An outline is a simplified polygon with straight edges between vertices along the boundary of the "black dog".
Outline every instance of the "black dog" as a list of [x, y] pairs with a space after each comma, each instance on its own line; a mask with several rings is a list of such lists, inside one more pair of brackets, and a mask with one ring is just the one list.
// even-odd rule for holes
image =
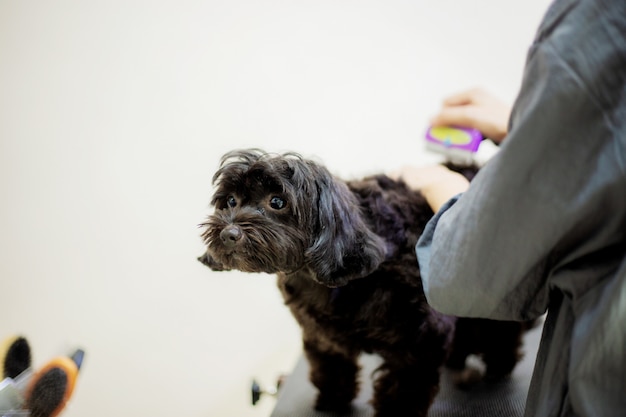
[[216, 190], [212, 200], [215, 211], [202, 226], [206, 228], [202, 236], [209, 249], [200, 259], [214, 270], [277, 273], [280, 291], [302, 329], [305, 354], [310, 364], [310, 379], [319, 391], [315, 407], [319, 410], [347, 410], [358, 391], [358, 355], [363, 352], [379, 354], [383, 361], [377, 372], [372, 403], [378, 417], [425, 416], [438, 390], [441, 366], [446, 363], [462, 372], [468, 354], [483, 353], [488, 377], [499, 378], [509, 374], [519, 359], [522, 324], [458, 318], [444, 315], [430, 308], [425, 300], [414, 246], [433, 213], [421, 194], [384, 175], [346, 182], [334, 177], [324, 166], [291, 153], [276, 156], [255, 149], [226, 153], [213, 179]]

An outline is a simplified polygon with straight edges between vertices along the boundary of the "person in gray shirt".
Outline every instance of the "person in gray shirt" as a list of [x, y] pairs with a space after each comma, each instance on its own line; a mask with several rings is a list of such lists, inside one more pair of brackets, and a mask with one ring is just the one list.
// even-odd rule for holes
[[[522, 85], [512, 110], [507, 129], [495, 129], [496, 140], [503, 139], [500, 151], [484, 166], [470, 185], [463, 177], [442, 167], [407, 167], [394, 174], [422, 191], [436, 213], [416, 246], [427, 301], [437, 310], [452, 315], [509, 320], [529, 320], [547, 314], [526, 407], [526, 416], [626, 416], [626, 0], [556, 0], [548, 9], [528, 54]], [[476, 105], [467, 99], [458, 106]], [[474, 111], [470, 114], [481, 120], [481, 113]]]

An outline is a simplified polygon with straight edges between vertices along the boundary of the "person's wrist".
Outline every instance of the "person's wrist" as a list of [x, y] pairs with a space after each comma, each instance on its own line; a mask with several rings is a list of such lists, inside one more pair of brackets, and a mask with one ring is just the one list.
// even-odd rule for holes
[[491, 139], [498, 144], [502, 142], [508, 133], [508, 130], [506, 125], [503, 126], [494, 124], [494, 125], [491, 130], [493, 134], [489, 135], [485, 135], [487, 136]]
[[469, 187], [469, 181], [459, 173], [450, 172], [450, 174], [440, 180], [433, 182], [422, 188], [421, 191], [434, 213], [438, 212], [445, 203], [455, 196], [466, 191]]

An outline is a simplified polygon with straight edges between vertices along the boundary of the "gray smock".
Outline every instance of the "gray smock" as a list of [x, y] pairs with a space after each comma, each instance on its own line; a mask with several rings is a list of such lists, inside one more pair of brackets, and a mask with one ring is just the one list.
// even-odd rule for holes
[[536, 318], [548, 311], [526, 407], [526, 416], [626, 416], [626, 0], [566, 0], [553, 3], [544, 18], [528, 54], [522, 85], [511, 115], [509, 133], [499, 152], [478, 174], [466, 192], [447, 203], [432, 219], [416, 248], [428, 301], [436, 310], [453, 315], [515, 320]]

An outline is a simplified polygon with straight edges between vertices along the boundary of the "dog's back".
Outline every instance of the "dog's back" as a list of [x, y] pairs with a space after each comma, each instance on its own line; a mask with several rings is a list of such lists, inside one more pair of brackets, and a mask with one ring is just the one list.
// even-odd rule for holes
[[351, 181], [346, 184], [357, 198], [362, 210], [362, 215], [366, 220], [370, 228], [378, 235], [384, 239], [391, 251], [387, 255], [387, 261], [398, 262], [401, 257], [404, 263], [405, 258], [401, 255], [407, 255], [415, 258], [414, 247], [433, 213], [425, 199], [419, 192], [411, 189], [402, 181], [396, 181], [384, 175], [378, 175], [359, 180]]

